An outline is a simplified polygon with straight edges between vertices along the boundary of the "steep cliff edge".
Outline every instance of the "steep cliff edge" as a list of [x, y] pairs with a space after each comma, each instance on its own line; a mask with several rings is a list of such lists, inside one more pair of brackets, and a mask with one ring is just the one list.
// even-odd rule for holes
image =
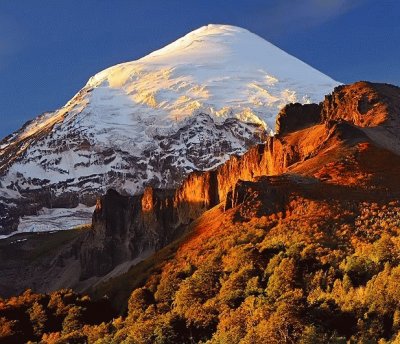
[[[291, 104], [282, 110], [277, 119], [277, 135], [269, 138], [262, 144], [256, 145], [241, 157], [233, 156], [225, 163], [213, 171], [191, 173], [177, 190], [167, 192], [155, 189], [147, 188], [143, 195], [132, 197], [121, 196], [112, 190], [100, 200], [93, 217], [93, 228], [81, 250], [82, 278], [104, 274], [112, 270], [119, 263], [136, 257], [147, 248], [159, 249], [176, 237], [186, 225], [217, 204], [224, 202], [226, 210], [236, 206], [252, 195], [251, 182], [265, 176], [276, 176], [284, 174], [306, 178], [312, 178], [313, 182], [320, 182], [360, 188], [364, 190], [374, 189], [386, 192], [387, 186], [376, 182], [377, 170], [372, 167], [377, 156], [390, 159], [392, 152], [386, 151], [379, 137], [381, 130], [389, 130], [393, 124], [399, 122], [400, 89], [394, 86], [361, 82], [352, 85], [340, 86], [319, 105], [313, 104], [309, 105]], [[268, 207], [276, 211], [284, 199], [285, 179], [282, 177], [275, 179], [280, 186], [269, 187], [261, 192], [263, 200], [268, 200]], [[296, 184], [291, 176], [290, 186]], [[389, 163], [385, 159], [382, 168]]]

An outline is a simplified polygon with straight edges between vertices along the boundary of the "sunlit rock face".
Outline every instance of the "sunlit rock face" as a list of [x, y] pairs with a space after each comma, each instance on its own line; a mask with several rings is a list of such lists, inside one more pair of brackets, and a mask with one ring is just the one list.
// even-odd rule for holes
[[[93, 217], [92, 228], [80, 235], [71, 247], [66, 247], [63, 257], [76, 264], [74, 280], [61, 280], [57, 287], [70, 287], [80, 283], [87, 286], [100, 278], [122, 273], [123, 268], [137, 263], [178, 238], [186, 231], [190, 237], [197, 234], [190, 230], [200, 227], [202, 231], [207, 231], [212, 224], [216, 213], [226, 212], [228, 221], [256, 221], [259, 216], [272, 216], [277, 219], [282, 219], [294, 210], [301, 218], [304, 205], [301, 198], [306, 197], [312, 200], [326, 200], [330, 206], [333, 199], [342, 203], [344, 207], [348, 207], [348, 200], [398, 200], [400, 193], [398, 178], [400, 171], [400, 154], [384, 148], [382, 144], [388, 138], [393, 124], [397, 122], [400, 112], [381, 112], [383, 108], [392, 109], [396, 108], [399, 97], [389, 98], [393, 91], [400, 93], [398, 88], [391, 87], [388, 95], [382, 91], [374, 108], [377, 114], [387, 119], [373, 127], [358, 126], [351, 119], [358, 114], [349, 113], [354, 107], [365, 88], [379, 90], [383, 85], [369, 84], [363, 87], [342, 105], [350, 110], [343, 112], [339, 102], [328, 118], [323, 110], [341, 92], [350, 92], [354, 85], [339, 88], [320, 105], [310, 106], [289, 105], [280, 112], [277, 122], [284, 124], [284, 131], [266, 139], [264, 143], [256, 145], [241, 156], [232, 156], [227, 162], [209, 171], [190, 173], [176, 189], [145, 188], [143, 193], [132, 196], [122, 195], [113, 189], [97, 200]], [[69, 265], [57, 267], [56, 271], [45, 269], [37, 270], [49, 280], [58, 273], [69, 269]], [[298, 121], [299, 115], [311, 119], [306, 126], [300, 125]], [[314, 117], [316, 108], [320, 108], [319, 119]], [[381, 139], [382, 130], [386, 130], [385, 140]], [[19, 284], [17, 290], [24, 290], [23, 285]], [[8, 276], [18, 274], [13, 269]]]
[[237, 27], [222, 25], [208, 25], [192, 32], [169, 45], [136, 61], [119, 64], [96, 74], [62, 109], [44, 114], [29, 122], [18, 131], [3, 140], [0, 145], [0, 235], [17, 230], [45, 230], [40, 225], [29, 227], [19, 224], [19, 217], [36, 214], [43, 208], [73, 208], [79, 205], [93, 206], [97, 197], [111, 187], [124, 194], [137, 194], [147, 186], [162, 188], [176, 187], [192, 171], [212, 170], [233, 155], [242, 155], [250, 146], [262, 141], [265, 135], [273, 132], [276, 114], [285, 104], [295, 102], [306, 103], [319, 101], [337, 85], [335, 81], [246, 30]]
[[[147, 187], [143, 194], [131, 197], [121, 195], [111, 190], [102, 198], [93, 218], [93, 230], [85, 242], [82, 252], [83, 277], [106, 273], [123, 261], [134, 258], [150, 248], [159, 249], [178, 236], [185, 227], [218, 203], [225, 211], [240, 206], [238, 214], [242, 219], [249, 220], [258, 216], [279, 213], [283, 216], [288, 199], [300, 188], [303, 193], [313, 190], [314, 197], [325, 197], [327, 190], [340, 194], [356, 190], [359, 194], [368, 195], [372, 190], [384, 197], [397, 197], [400, 192], [398, 178], [390, 178], [398, 173], [398, 166], [391, 166], [388, 161], [398, 161], [400, 156], [382, 148], [380, 134], [399, 120], [399, 115], [389, 111], [399, 105], [400, 97], [389, 97], [395, 93], [400, 96], [400, 89], [376, 84], [356, 84], [338, 88], [319, 105], [288, 105], [279, 114], [277, 119], [280, 129], [276, 136], [267, 138], [265, 142], [254, 146], [241, 156], [234, 156], [214, 170], [192, 173], [174, 190], [163, 190]], [[374, 106], [376, 113], [370, 112], [371, 119], [377, 116], [380, 123], [368, 128], [353, 119], [360, 115], [357, 107], [360, 97], [371, 90], [380, 90]], [[341, 94], [351, 92], [353, 96], [329, 109], [333, 100]], [[305, 126], [298, 121], [301, 117], [305, 118]], [[104, 266], [97, 262], [108, 259]]]

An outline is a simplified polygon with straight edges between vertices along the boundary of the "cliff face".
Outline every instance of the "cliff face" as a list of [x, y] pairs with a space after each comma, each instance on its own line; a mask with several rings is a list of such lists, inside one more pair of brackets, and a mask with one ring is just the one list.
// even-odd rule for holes
[[81, 248], [80, 260], [81, 264], [81, 280], [93, 276], [102, 276], [109, 272], [120, 263], [134, 259], [147, 250], [155, 250], [161, 248], [172, 239], [179, 225], [177, 218], [177, 213], [174, 209], [171, 192], [164, 190], [155, 190], [147, 187], [143, 195], [130, 197], [124, 196], [113, 190], [109, 190], [106, 195], [98, 200], [93, 216], [92, 228]]
[[[93, 216], [93, 228], [82, 247], [81, 252], [82, 279], [106, 274], [119, 264], [137, 257], [143, 252], [149, 249], [157, 250], [167, 244], [181, 232], [182, 228], [197, 218], [207, 210], [230, 197], [232, 206], [240, 200], [244, 191], [240, 181], [252, 181], [261, 176], [283, 174], [289, 167], [305, 158], [309, 150], [317, 147], [305, 149], [299, 145], [293, 145], [282, 138], [277, 136], [268, 138], [265, 143], [253, 147], [241, 157], [235, 156], [216, 170], [205, 172], [192, 172], [176, 191], [165, 191], [148, 187], [142, 195], [131, 197], [123, 196], [112, 190], [100, 199]], [[329, 131], [323, 130], [324, 136], [328, 135]], [[238, 181], [241, 187], [237, 186]]]
[[109, 272], [120, 263], [134, 259], [147, 250], [158, 250], [170, 242], [180, 233], [183, 228], [209, 208], [219, 203], [216, 171], [202, 173], [192, 173], [181, 187], [175, 191], [147, 188], [142, 195], [130, 197], [124, 196], [113, 190], [109, 190], [106, 195], [100, 198], [97, 203], [92, 222], [92, 230], [88, 235], [81, 249], [81, 263], [82, 269], [81, 278], [85, 279], [94, 276], [102, 276]]
[[[340, 86], [319, 105], [289, 105], [281, 111], [277, 119], [277, 135], [267, 138], [266, 142], [255, 146], [242, 156], [233, 156], [224, 164], [212, 171], [191, 173], [176, 191], [162, 191], [157, 189], [147, 188], [142, 195], [133, 197], [122, 196], [111, 190], [100, 200], [93, 216], [93, 228], [81, 249], [82, 278], [104, 275], [120, 263], [134, 258], [147, 249], [160, 249], [180, 234], [183, 228], [207, 210], [224, 201], [225, 210], [242, 204], [249, 199], [259, 199], [265, 212], [277, 212], [284, 208], [288, 185], [294, 186], [293, 180], [289, 182], [282, 176], [278, 178], [270, 177], [285, 174], [316, 178], [320, 181], [339, 178], [341, 183], [357, 183], [358, 179], [352, 179], [351, 173], [356, 174], [361, 165], [357, 160], [363, 154], [360, 146], [374, 144], [382, 146], [381, 139], [375, 142], [373, 138], [379, 138], [379, 131], [387, 125], [398, 121], [400, 90], [394, 86], [364, 83], [358, 83], [348, 86]], [[251, 182], [258, 181], [264, 177], [263, 188], [254, 188]], [[241, 216], [251, 218], [252, 210], [247, 208]], [[341, 171], [342, 166], [348, 166], [349, 176]], [[360, 180], [365, 176], [360, 171]]]

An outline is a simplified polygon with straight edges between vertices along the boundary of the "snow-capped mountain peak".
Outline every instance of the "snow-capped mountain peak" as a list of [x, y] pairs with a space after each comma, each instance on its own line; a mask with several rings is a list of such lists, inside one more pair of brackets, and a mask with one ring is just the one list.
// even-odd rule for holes
[[170, 44], [136, 61], [119, 64], [97, 74], [90, 79], [86, 87], [104, 88], [122, 91], [126, 102], [142, 106], [149, 110], [145, 120], [161, 129], [165, 125], [170, 126], [171, 122], [180, 121], [196, 113], [202, 112], [211, 113], [218, 121], [233, 116], [244, 121], [262, 124], [270, 130], [274, 130], [274, 118], [277, 110], [290, 101], [309, 102], [315, 95], [319, 95], [337, 83], [328, 77], [288, 54], [256, 35], [244, 29], [227, 25], [208, 25], [198, 29]]
[[[290, 102], [318, 102], [338, 83], [256, 35], [244, 29], [227, 25], [209, 25], [200, 28], [170, 44], [138, 60], [119, 64], [98, 73], [61, 109], [40, 116], [0, 143], [0, 197], [3, 202], [0, 206], [0, 233], [15, 230], [20, 215], [31, 215], [43, 207], [72, 207], [81, 204], [92, 205], [96, 197], [110, 187], [131, 194], [141, 191], [145, 185], [167, 188], [175, 186], [191, 171], [210, 169], [227, 160], [231, 154], [243, 154], [249, 146], [259, 141], [264, 132], [271, 133], [274, 129], [275, 117], [281, 107]], [[31, 205], [25, 208], [20, 206], [21, 202]]]

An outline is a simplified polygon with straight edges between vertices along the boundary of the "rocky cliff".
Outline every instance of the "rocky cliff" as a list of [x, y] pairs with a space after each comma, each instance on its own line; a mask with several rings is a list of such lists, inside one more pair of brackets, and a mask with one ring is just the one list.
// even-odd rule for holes
[[399, 87], [388, 84], [381, 84], [365, 82], [361, 81], [350, 85], [343, 85], [336, 87], [333, 93], [326, 96], [322, 104], [321, 117], [323, 121], [332, 120], [345, 121], [360, 127], [376, 127], [383, 124], [387, 124], [392, 121], [399, 122], [399, 118], [398, 114], [400, 109]]
[[[242, 156], [233, 156], [224, 164], [212, 171], [191, 173], [175, 191], [165, 191], [149, 188], [141, 195], [133, 197], [122, 196], [111, 190], [100, 200], [93, 216], [93, 229], [82, 248], [81, 259], [83, 269], [82, 278], [105, 274], [118, 264], [137, 256], [147, 248], [159, 249], [179, 234], [183, 227], [215, 205], [224, 202], [226, 210], [241, 203], [244, 199], [255, 197], [249, 182], [258, 180], [261, 176], [273, 176], [285, 174], [298, 175], [333, 182], [340, 177], [340, 173], [331, 167], [339, 168], [340, 164], [355, 165], [348, 170], [355, 172], [360, 167], [357, 161], [363, 144], [381, 145], [381, 141], [375, 142], [373, 127], [379, 130], [390, 127], [390, 123], [398, 121], [400, 89], [394, 86], [368, 83], [363, 82], [347, 86], [340, 86], [319, 105], [288, 105], [281, 111], [277, 119], [277, 135], [267, 138], [265, 143], [256, 145]], [[256, 196], [268, 201], [266, 207], [275, 212], [285, 199], [281, 178], [268, 180], [268, 187]], [[341, 184], [351, 184], [353, 180], [342, 175]], [[370, 187], [365, 177], [362, 182]]]

